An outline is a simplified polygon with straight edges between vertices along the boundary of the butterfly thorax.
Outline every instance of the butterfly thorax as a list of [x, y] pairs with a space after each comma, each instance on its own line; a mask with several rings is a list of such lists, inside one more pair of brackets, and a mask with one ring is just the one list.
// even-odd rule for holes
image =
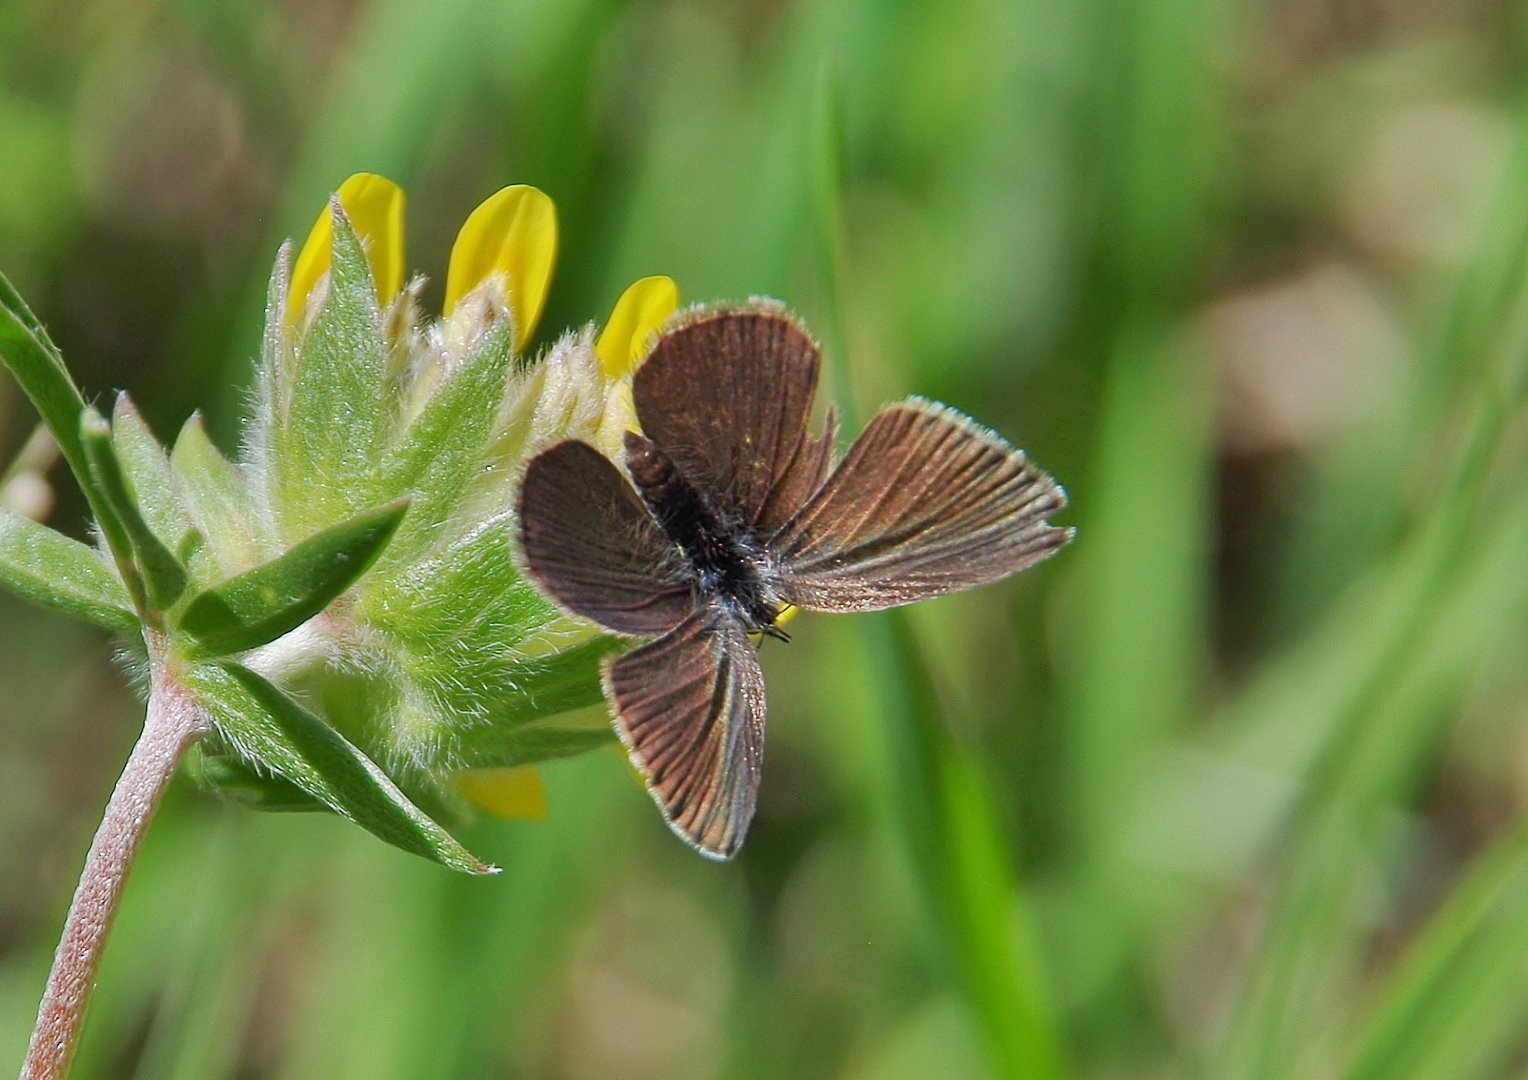
[[725, 518], [685, 476], [673, 460], [651, 441], [635, 433], [627, 433], [625, 443], [628, 470], [643, 499], [666, 534], [680, 548], [694, 572], [697, 591], [703, 596], [716, 598], [734, 609], [752, 632], [771, 632], [782, 607], [775, 601], [761, 574], [762, 558], [745, 531]]

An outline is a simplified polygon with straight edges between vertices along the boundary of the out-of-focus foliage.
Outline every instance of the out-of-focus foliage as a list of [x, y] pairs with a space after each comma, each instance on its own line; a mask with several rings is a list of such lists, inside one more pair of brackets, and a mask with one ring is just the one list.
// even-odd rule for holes
[[[409, 191], [409, 264], [432, 275], [426, 306], [438, 309], [451, 239], [465, 212], [505, 183], [534, 183], [557, 201], [563, 241], [541, 335], [602, 315], [635, 277], [670, 274], [688, 299], [780, 295], [837, 347], [838, 389], [857, 416], [908, 391], [942, 399], [999, 429], [1069, 486], [1079, 540], [1050, 563], [1011, 582], [883, 619], [800, 617], [791, 644], [763, 643], [772, 703], [760, 819], [735, 865], [705, 864], [673, 840], [616, 754], [604, 750], [547, 767], [547, 820], [476, 823], [463, 840], [504, 874], [461, 880], [319, 815], [258, 815], [179, 788], [156, 824], [129, 889], [78, 1065], [81, 1078], [888, 1078], [938, 1076], [1482, 1077], [1520, 1075], [1528, 992], [1523, 815], [1528, 796], [1528, 448], [1522, 417], [1528, 293], [1528, 153], [1523, 138], [1528, 33], [1520, 5], [1473, 0], [1302, 0], [1253, 6], [1210, 0], [654, 0], [379, 0], [272, 3], [7, 0], [0, 4], [0, 264], [41, 316], [90, 395], [126, 387], [161, 439], [198, 407], [225, 450], [238, 441], [268, 267], [281, 238], [303, 236], [326, 192], [359, 169], [386, 173]], [[63, 902], [138, 714], [101, 633], [3, 601], [0, 641], [0, 1069], [20, 1060]], [[34, 419], [7, 383], [0, 449], [20, 448]], [[79, 535], [84, 509], [58, 470], [51, 524]], [[34, 478], [0, 497], [30, 515], [47, 508]]]

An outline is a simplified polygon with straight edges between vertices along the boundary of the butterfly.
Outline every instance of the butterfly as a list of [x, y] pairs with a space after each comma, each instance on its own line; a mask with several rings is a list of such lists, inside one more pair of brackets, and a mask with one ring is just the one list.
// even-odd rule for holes
[[990, 583], [1043, 560], [1071, 539], [1073, 530], [1046, 523], [1067, 502], [1063, 489], [999, 436], [946, 406], [914, 397], [879, 410], [835, 467], [830, 467], [837, 423], [830, 408], [820, 436], [807, 431], [820, 370], [820, 351], [806, 330], [779, 305], [754, 301], [745, 307], [694, 310], [662, 333], [633, 377], [633, 400], [641, 430], [624, 434], [624, 471], [592, 445], [572, 439], [551, 446], [529, 460], [519, 494], [520, 540], [525, 566], [558, 605], [617, 634], [654, 639], [604, 663], [603, 687], [617, 733], [672, 830], [704, 856], [726, 860], [739, 849], [754, 814], [761, 775], [766, 707], [764, 678], [749, 635], [784, 637], [778, 622], [788, 606], [823, 612], [869, 612]]

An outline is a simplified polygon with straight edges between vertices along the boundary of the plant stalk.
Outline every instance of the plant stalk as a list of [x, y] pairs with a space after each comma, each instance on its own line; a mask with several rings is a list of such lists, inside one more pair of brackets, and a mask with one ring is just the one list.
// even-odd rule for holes
[[92, 843], [68, 913], [20, 1075], [21, 1080], [65, 1080], [75, 1053], [89, 1001], [95, 986], [105, 942], [116, 913], [126, 879], [154, 813], [186, 748], [212, 728], [209, 719], [184, 688], [156, 672], [143, 729], [108, 803]]

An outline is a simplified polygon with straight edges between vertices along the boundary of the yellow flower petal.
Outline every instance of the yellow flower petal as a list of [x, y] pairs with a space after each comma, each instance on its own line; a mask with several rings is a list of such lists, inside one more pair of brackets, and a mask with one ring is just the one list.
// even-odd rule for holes
[[606, 393], [605, 408], [593, 440], [598, 449], [613, 460], [620, 460], [624, 452], [624, 439], [627, 432], [641, 430], [636, 415], [630, 378], [615, 378]]
[[504, 188], [478, 206], [464, 223], [453, 246], [447, 276], [444, 313], [448, 318], [459, 300], [495, 272], [503, 275], [515, 328], [515, 350], [522, 350], [533, 335], [545, 302], [557, 253], [558, 235], [555, 206], [542, 191], [524, 184]]
[[679, 293], [676, 285], [669, 277], [658, 275], [643, 278], [629, 286], [616, 303], [596, 344], [596, 351], [606, 376], [617, 378], [629, 372], [645, 352], [650, 335], [656, 332], [679, 305]]
[[[358, 173], [348, 178], [336, 192], [347, 217], [363, 244], [376, 286], [379, 304], [385, 307], [402, 288], [404, 268], [404, 194], [396, 184], [378, 174]], [[313, 226], [294, 265], [288, 294], [287, 317], [293, 321], [302, 314], [309, 294], [330, 267], [332, 255], [332, 212], [327, 204]]]
[[455, 784], [458, 792], [471, 803], [481, 809], [502, 817], [540, 820], [545, 818], [547, 811], [547, 799], [544, 784], [537, 769], [529, 766], [503, 768], [485, 768], [462, 771], [455, 775]]

